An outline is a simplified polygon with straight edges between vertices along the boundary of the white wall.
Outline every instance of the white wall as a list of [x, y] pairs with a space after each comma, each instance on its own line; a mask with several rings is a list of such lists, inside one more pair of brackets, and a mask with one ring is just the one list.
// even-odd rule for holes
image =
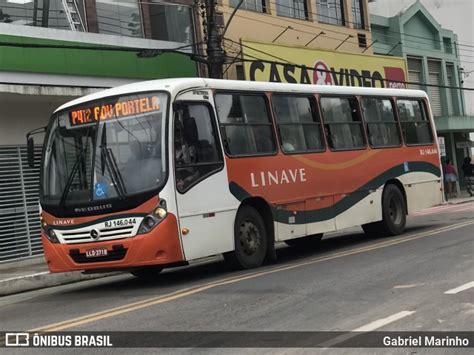
[[[70, 101], [74, 97], [41, 96], [37, 96], [0, 93], [0, 145], [11, 145], [26, 144], [26, 133], [36, 128], [47, 125], [49, 119], [54, 110], [63, 103]], [[44, 135], [38, 135], [34, 137], [36, 142], [41, 143]]]

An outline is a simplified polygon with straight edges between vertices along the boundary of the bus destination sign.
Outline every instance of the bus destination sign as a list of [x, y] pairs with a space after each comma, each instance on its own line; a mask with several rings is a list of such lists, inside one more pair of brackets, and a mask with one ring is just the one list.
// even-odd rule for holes
[[84, 108], [82, 108], [69, 112], [70, 125], [73, 127], [95, 123], [99, 121], [105, 121], [110, 119], [127, 117], [151, 112], [160, 110], [160, 102], [158, 96], [150, 96], [146, 97], [120, 101], [113, 103], [100, 105]]

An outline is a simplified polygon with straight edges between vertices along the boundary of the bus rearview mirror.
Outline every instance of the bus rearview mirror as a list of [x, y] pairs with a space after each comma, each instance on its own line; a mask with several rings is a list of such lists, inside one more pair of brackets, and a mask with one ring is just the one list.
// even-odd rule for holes
[[34, 168], [34, 140], [32, 137], [28, 137], [27, 140], [27, 154], [28, 164], [30, 168]]

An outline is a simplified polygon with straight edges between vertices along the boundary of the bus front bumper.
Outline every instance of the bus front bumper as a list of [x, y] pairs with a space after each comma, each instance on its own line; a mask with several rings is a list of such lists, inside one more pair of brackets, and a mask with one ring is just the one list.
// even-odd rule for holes
[[[114, 270], [129, 270], [137, 267], [175, 264], [184, 261], [184, 258], [180, 243], [176, 217], [170, 214], [149, 233], [133, 237], [99, 242], [75, 244], [67, 244], [51, 243], [42, 232], [42, 241], [46, 260], [50, 272], [55, 273], [73, 271]], [[92, 249], [97, 256], [88, 255]], [[107, 250], [104, 256], [103, 249]]]

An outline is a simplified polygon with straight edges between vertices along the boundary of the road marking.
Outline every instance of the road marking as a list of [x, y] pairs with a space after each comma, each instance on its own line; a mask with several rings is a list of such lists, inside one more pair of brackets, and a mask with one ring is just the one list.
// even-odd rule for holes
[[395, 240], [383, 242], [342, 252], [338, 252], [324, 256], [322, 256], [284, 266], [276, 267], [262, 271], [249, 273], [244, 275], [231, 277], [197, 286], [185, 288], [174, 292], [113, 308], [79, 317], [48, 325], [29, 330], [30, 332], [43, 331], [41, 332], [54, 331], [59, 331], [82, 325], [99, 320], [126, 313], [148, 307], [171, 301], [205, 291], [217, 287], [256, 278], [263, 276], [306, 266], [343, 257], [379, 249], [434, 235], [474, 224], [474, 221], [469, 221], [438, 228], [430, 231], [418, 233], [399, 238]]
[[392, 288], [396, 289], [404, 289], [411, 288], [419, 286], [423, 286], [425, 284], [423, 283], [419, 283], [417, 284], [413, 284], [401, 285], [397, 285]]
[[467, 283], [456, 288], [449, 290], [443, 293], [446, 294], [456, 294], [474, 287], [474, 281]]
[[0, 286], [3, 282], [7, 282], [21, 279], [30, 278], [42, 275], [49, 274], [49, 271], [44, 271], [46, 272], [42, 272], [31, 274], [23, 275], [18, 277], [14, 277], [6, 279], [0, 281]]
[[359, 327], [355, 329], [350, 332], [341, 335], [328, 340], [320, 344], [321, 347], [327, 348], [346, 341], [352, 338], [360, 335], [359, 332], [368, 332], [373, 331], [394, 322], [411, 315], [415, 313], [415, 311], [402, 311], [388, 317], [376, 320], [363, 326]]

